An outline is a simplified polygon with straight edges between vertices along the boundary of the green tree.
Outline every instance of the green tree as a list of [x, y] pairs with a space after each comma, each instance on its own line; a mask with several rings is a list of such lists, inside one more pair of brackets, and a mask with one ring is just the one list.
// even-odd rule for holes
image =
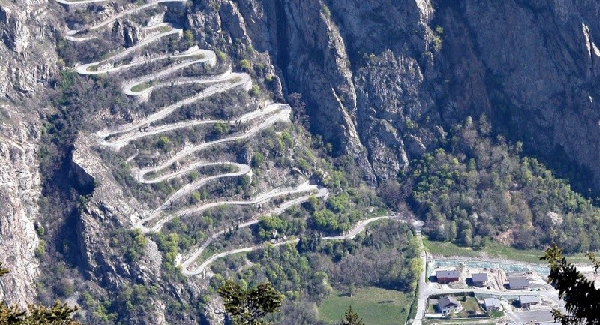
[[223, 299], [226, 310], [232, 319], [234, 324], [239, 325], [259, 325], [268, 324], [262, 319], [268, 314], [278, 311], [282, 304], [284, 296], [280, 293], [269, 283], [260, 284], [255, 288], [248, 288], [229, 279], [225, 284], [218, 289], [218, 293]]
[[[80, 323], [72, 320], [73, 313], [79, 308], [75, 307], [70, 307], [66, 304], [64, 304], [56, 301], [52, 307], [48, 307], [36, 305], [30, 305], [27, 310], [23, 310], [16, 306], [8, 306], [3, 300], [0, 304], [0, 325], [80, 325]], [[10, 272], [0, 264], [0, 278]]]
[[260, 168], [263, 164], [265, 162], [266, 158], [262, 153], [258, 152], [252, 156], [251, 162], [251, 166], [254, 168]]
[[227, 123], [223, 122], [217, 122], [213, 127], [213, 133], [217, 136], [221, 136], [229, 132], [229, 126]]
[[258, 85], [254, 84], [249, 92], [250, 95], [254, 97], [258, 97], [260, 94], [260, 87]]
[[[555, 320], [564, 325], [585, 324], [592, 325], [596, 325], [600, 324], [600, 289], [596, 289], [593, 281], [589, 280], [582, 274], [577, 269], [572, 263], [568, 263], [562, 255], [562, 251], [556, 245], [546, 250], [545, 255], [540, 259], [548, 261], [550, 269], [550, 273], [548, 277], [548, 282], [554, 286], [559, 292], [559, 297], [565, 301], [565, 308], [568, 314], [566, 315], [556, 309], [552, 311]], [[593, 253], [588, 253], [588, 257], [594, 265], [596, 274], [600, 268], [600, 262]]]
[[193, 46], [194, 42], [194, 39], [193, 34], [191, 30], [186, 30], [184, 33], [184, 37], [188, 46], [190, 47]]
[[453, 241], [456, 239], [458, 231], [457, 230], [457, 226], [455, 221], [451, 221], [448, 228], [448, 236], [447, 236], [449, 241]]
[[351, 298], [352, 297], [353, 297], [356, 292], [356, 287], [354, 283], [353, 282], [349, 284], [348, 288], [348, 292]]
[[339, 324], [340, 325], [365, 325], [365, 324], [358, 314], [353, 311], [351, 305], [350, 305], [344, 316]]
[[240, 65], [242, 69], [249, 70], [251, 68], [251, 64], [249, 60], [245, 59], [243, 59], [240, 61]]

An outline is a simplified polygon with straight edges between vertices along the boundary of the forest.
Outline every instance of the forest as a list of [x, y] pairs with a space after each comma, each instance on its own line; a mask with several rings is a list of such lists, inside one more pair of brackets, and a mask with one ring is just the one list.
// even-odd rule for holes
[[278, 247], [271, 247], [248, 254], [248, 262], [241, 256], [230, 257], [217, 262], [211, 267], [216, 274], [211, 280], [211, 287], [215, 290], [221, 286], [227, 278], [233, 278], [246, 284], [250, 287], [268, 280], [276, 289], [284, 294], [286, 298], [281, 313], [271, 316], [275, 324], [321, 324], [316, 313], [316, 306], [331, 293], [338, 292], [346, 293], [357, 288], [372, 286], [396, 290], [411, 294], [415, 291], [419, 275], [423, 266], [420, 265], [418, 240], [414, 235], [412, 230], [407, 224], [391, 221], [383, 221], [375, 224], [353, 240], [335, 241], [322, 241], [318, 232], [302, 236], [296, 245], [286, 245]]
[[451, 241], [460, 245], [480, 249], [490, 240], [522, 249], [534, 248], [543, 249], [554, 243], [560, 243], [567, 253], [594, 251], [600, 249], [600, 211], [591, 200], [572, 190], [566, 181], [556, 178], [553, 173], [537, 160], [522, 154], [522, 143], [509, 144], [501, 135], [492, 140], [489, 136], [491, 127], [485, 116], [481, 116], [477, 122], [468, 117], [463, 124], [454, 126], [448, 135], [447, 145], [432, 152], [413, 162], [411, 170], [403, 178], [407, 190], [409, 203], [416, 213], [426, 219], [425, 231], [431, 239], [439, 241]]

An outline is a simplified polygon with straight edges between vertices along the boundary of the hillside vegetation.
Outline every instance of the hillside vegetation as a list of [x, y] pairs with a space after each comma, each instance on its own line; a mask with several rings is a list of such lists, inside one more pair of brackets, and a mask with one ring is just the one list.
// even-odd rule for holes
[[567, 182], [556, 178], [551, 171], [535, 159], [521, 155], [522, 144], [509, 145], [501, 136], [490, 140], [490, 124], [483, 115], [476, 123], [470, 117], [461, 125], [457, 125], [448, 133], [445, 146], [425, 155], [419, 160], [414, 162], [413, 167], [404, 179], [410, 188], [409, 201], [416, 212], [426, 219], [425, 230], [431, 239], [439, 241], [451, 241], [463, 246], [482, 248], [488, 241], [492, 240], [521, 249], [543, 248], [553, 243], [560, 243], [568, 253], [600, 250], [600, 209], [594, 206], [592, 201], [573, 191]]

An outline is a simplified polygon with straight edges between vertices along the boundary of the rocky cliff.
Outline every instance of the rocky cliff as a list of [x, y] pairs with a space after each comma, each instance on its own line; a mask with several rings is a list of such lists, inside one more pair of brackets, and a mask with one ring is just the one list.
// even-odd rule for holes
[[39, 217], [38, 201], [41, 195], [41, 189], [38, 157], [41, 122], [38, 115], [44, 106], [39, 104], [45, 96], [43, 90], [58, 69], [56, 54], [53, 49], [55, 31], [51, 12], [46, 1], [26, 1], [15, 2], [1, 1], [0, 6], [0, 88], [0, 202], [3, 207], [0, 212], [0, 262], [12, 271], [2, 282], [0, 289], [0, 299], [21, 305], [34, 302], [36, 295], [35, 281], [39, 273], [38, 262], [34, 255], [39, 243], [35, 225]]
[[39, 272], [37, 260], [34, 255], [39, 242], [35, 227], [35, 223], [39, 215], [37, 202], [40, 196], [40, 177], [38, 168], [37, 157], [39, 135], [35, 125], [22, 120], [23, 116], [17, 115], [14, 108], [3, 107], [12, 112], [11, 120], [7, 121], [11, 126], [1, 125], [0, 145], [0, 201], [3, 207], [0, 212], [0, 262], [11, 271], [3, 280], [0, 290], [0, 298], [12, 303], [23, 305], [33, 302], [36, 295], [35, 281]]
[[410, 159], [435, 146], [452, 124], [468, 115], [478, 116], [483, 113], [490, 117], [496, 131], [514, 140], [522, 140], [529, 152], [542, 156], [550, 164], [562, 168], [592, 171], [594, 182], [588, 186], [600, 187], [600, 168], [596, 162], [599, 154], [598, 139], [597, 79], [599, 51], [596, 42], [599, 30], [598, 18], [600, 6], [596, 1], [507, 1], [492, 4], [463, 1], [410, 1], [399, 5], [390, 1], [327, 1], [243, 0], [237, 2], [246, 22], [252, 22], [247, 32], [257, 47], [269, 52], [282, 73], [288, 92], [301, 92], [309, 105], [314, 128], [342, 152], [352, 153], [368, 178], [375, 174], [379, 180], [392, 178], [406, 166]]
[[553, 167], [560, 166], [564, 169], [575, 169], [579, 163], [593, 174], [593, 183], [586, 186], [598, 188], [600, 184], [600, 170], [597, 162], [599, 150], [597, 139], [599, 134], [598, 94], [598, 61], [600, 53], [596, 45], [600, 30], [599, 18], [600, 4], [595, 1], [510, 1], [487, 5], [474, 5], [466, 1], [457, 6], [450, 1], [440, 3], [438, 24], [444, 26], [448, 36], [444, 39], [445, 48], [442, 52], [446, 65], [444, 74], [454, 86], [448, 90], [448, 97], [462, 109], [487, 113], [503, 135], [524, 141], [529, 150], [543, 157]]

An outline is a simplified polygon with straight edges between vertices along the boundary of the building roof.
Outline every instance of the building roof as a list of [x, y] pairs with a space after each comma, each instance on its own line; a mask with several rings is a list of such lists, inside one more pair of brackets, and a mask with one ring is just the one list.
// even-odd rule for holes
[[488, 307], [498, 307], [498, 309], [501, 305], [500, 300], [496, 298], [487, 298], [485, 299], [484, 300], [484, 306], [485, 304], [486, 308]]
[[458, 301], [455, 297], [451, 296], [447, 296], [439, 298], [438, 303], [438, 304], [440, 308], [444, 308], [450, 306], [451, 304], [457, 306], [459, 306], [459, 302]]
[[477, 273], [472, 275], [472, 281], [475, 282], [486, 282], [488, 279], [487, 273]]
[[460, 276], [460, 272], [456, 271], [440, 270], [441, 271], [436, 271], [436, 277], [439, 278], [459, 278]]
[[530, 303], [539, 303], [539, 297], [535, 296], [519, 296], [519, 300], [521, 304]]
[[528, 279], [523, 277], [517, 277], [513, 278], [509, 278], [509, 286], [512, 287], [528, 287], [530, 284]]

